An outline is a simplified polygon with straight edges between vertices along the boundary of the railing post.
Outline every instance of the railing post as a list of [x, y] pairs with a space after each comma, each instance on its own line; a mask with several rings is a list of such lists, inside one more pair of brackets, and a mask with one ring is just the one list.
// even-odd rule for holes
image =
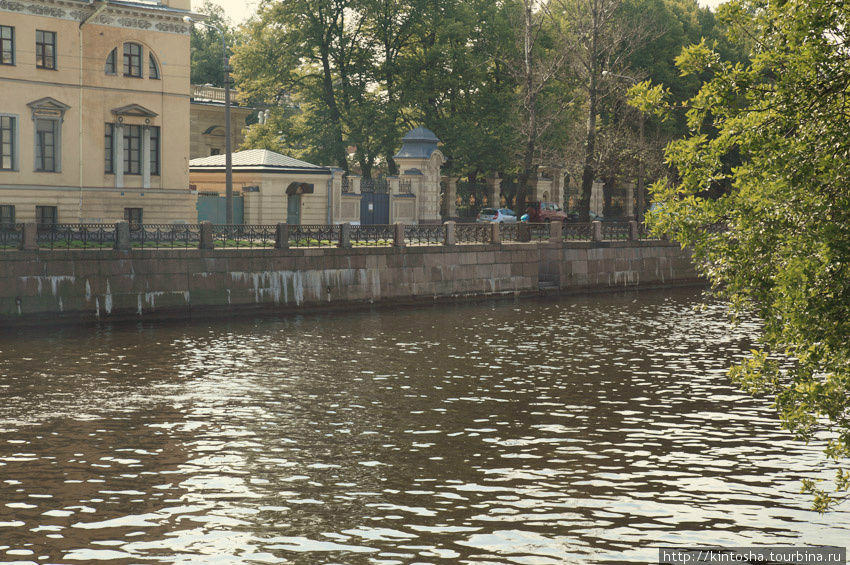
[[393, 247], [405, 247], [405, 226], [402, 222], [393, 224], [394, 228], [394, 240]]
[[602, 229], [602, 222], [598, 220], [591, 222], [591, 240], [594, 242], [601, 242], [603, 238]]
[[38, 225], [34, 222], [23, 223], [20, 245], [20, 250], [38, 250], [38, 240], [37, 236], [38, 230]]
[[490, 236], [490, 243], [496, 245], [501, 244], [501, 231], [499, 223], [494, 222], [491, 223]]
[[531, 242], [531, 229], [529, 224], [525, 222], [518, 223], [517, 234], [517, 242]]
[[445, 233], [445, 237], [444, 244], [447, 246], [451, 246], [456, 244], [456, 221], [449, 221], [444, 223]]
[[633, 220], [629, 222], [629, 241], [639, 241], [640, 237], [639, 226], [638, 222]]
[[125, 251], [131, 249], [130, 238], [130, 226], [128, 221], [118, 221], [115, 226], [115, 234], [114, 249], [116, 250]]
[[339, 248], [352, 248], [351, 239], [351, 222], [345, 222], [340, 225], [340, 235]]
[[287, 223], [277, 223], [276, 233], [275, 248], [278, 249], [289, 249], [289, 227]]
[[557, 243], [561, 241], [563, 230], [563, 222], [554, 220], [549, 223], [549, 243]]
[[199, 226], [200, 230], [199, 237], [199, 249], [214, 249], [212, 223], [208, 221], [202, 221]]

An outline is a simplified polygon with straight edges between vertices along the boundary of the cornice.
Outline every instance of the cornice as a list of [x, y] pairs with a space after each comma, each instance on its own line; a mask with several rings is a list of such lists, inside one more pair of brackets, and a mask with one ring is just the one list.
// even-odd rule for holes
[[[102, 25], [129, 29], [186, 35], [190, 34], [190, 26], [183, 22], [183, 17], [189, 13], [182, 10], [170, 10], [155, 6], [148, 7], [142, 6], [115, 5], [110, 3], [103, 13], [89, 21], [88, 24]], [[77, 0], [0, 0], [0, 12], [51, 17], [59, 19], [81, 22], [91, 13], [88, 2]]]

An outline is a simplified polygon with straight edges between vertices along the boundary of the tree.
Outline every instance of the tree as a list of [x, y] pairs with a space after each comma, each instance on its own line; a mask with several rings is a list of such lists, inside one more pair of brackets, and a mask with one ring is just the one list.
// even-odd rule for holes
[[[194, 25], [191, 32], [191, 83], [199, 85], [209, 84], [219, 87], [224, 87], [224, 64], [222, 42], [220, 34], [216, 31], [205, 26]], [[209, 0], [205, 0], [204, 4], [197, 11], [207, 16], [207, 22], [224, 31], [228, 47], [232, 49], [238, 36], [234, 31], [221, 6], [215, 4]]]
[[[678, 182], [659, 182], [651, 189], [661, 208], [649, 216], [656, 233], [669, 233], [685, 246], [692, 246], [694, 259], [718, 295], [730, 301], [735, 312], [754, 312], [763, 322], [759, 349], [730, 373], [745, 390], [772, 398], [783, 426], [808, 442], [824, 431], [829, 437], [824, 453], [845, 466], [850, 453], [850, 190], [850, 122], [847, 101], [850, 90], [850, 11], [844, 0], [733, 0], [719, 12], [732, 37], [743, 38], [752, 46], [747, 64], [726, 63], [705, 41], [684, 50], [676, 62], [684, 75], [708, 77], [688, 103], [687, 121], [689, 136], [671, 143], [666, 153]], [[831, 486], [804, 480], [804, 489], [813, 495], [815, 508], [823, 512], [848, 497], [850, 472], [842, 470]], [[662, 87], [645, 85], [632, 91], [633, 103], [645, 111], [660, 111], [669, 92]]]

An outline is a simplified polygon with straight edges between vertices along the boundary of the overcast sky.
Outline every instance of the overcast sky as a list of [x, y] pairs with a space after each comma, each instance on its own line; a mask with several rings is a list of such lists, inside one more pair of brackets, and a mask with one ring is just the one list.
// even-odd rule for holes
[[[257, 10], [258, 0], [211, 0], [222, 6], [233, 23], [240, 23], [245, 20]], [[714, 7], [719, 4], [723, 0], [699, 0], [701, 5]], [[192, 0], [192, 4], [193, 8], [197, 9], [203, 4], [203, 0]]]

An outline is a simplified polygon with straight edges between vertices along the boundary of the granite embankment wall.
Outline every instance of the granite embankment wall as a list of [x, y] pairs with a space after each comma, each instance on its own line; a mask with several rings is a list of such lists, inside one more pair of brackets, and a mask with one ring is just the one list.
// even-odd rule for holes
[[67, 322], [175, 318], [265, 312], [287, 312], [323, 308], [347, 308], [358, 305], [403, 303], [443, 299], [538, 293], [541, 280], [549, 283], [549, 288], [577, 291], [692, 282], [697, 278], [684, 251], [666, 242], [566, 243], [515, 243], [418, 247], [224, 250], [216, 249], [162, 250], [128, 250], [9, 251], [0, 253], [0, 324], [7, 326]]

